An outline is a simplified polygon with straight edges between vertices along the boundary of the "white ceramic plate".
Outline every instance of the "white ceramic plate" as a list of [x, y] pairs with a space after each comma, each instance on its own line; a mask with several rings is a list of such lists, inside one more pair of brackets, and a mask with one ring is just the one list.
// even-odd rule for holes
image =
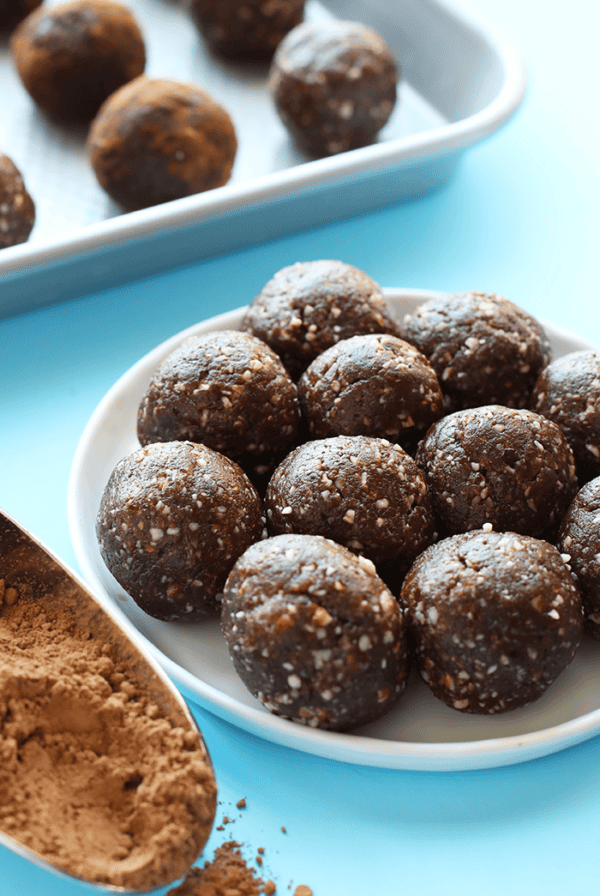
[[[268, 740], [324, 757], [362, 765], [421, 770], [461, 770], [506, 765], [555, 752], [600, 733], [600, 645], [585, 641], [568, 669], [539, 701], [530, 706], [498, 717], [470, 716], [454, 711], [435, 699], [416, 675], [411, 678], [406, 694], [387, 716], [350, 734], [310, 729], [270, 714], [251, 696], [234, 672], [218, 623], [189, 625], [160, 622], [147, 616], [124, 593], [103, 564], [95, 537], [95, 520], [104, 486], [119, 459], [138, 447], [136, 436], [137, 407], [151, 376], [160, 361], [188, 335], [239, 326], [243, 308], [195, 325], [158, 346], [123, 375], [100, 403], [82, 435], [71, 469], [68, 499], [69, 524], [75, 552], [83, 574], [102, 602], [109, 604], [121, 616], [123, 623], [136, 629], [150, 651], [191, 701], [242, 728]], [[572, 350], [595, 347], [581, 338], [543, 321], [553, 346], [555, 358]], [[424, 291], [386, 290], [391, 310], [399, 317], [433, 294]]]

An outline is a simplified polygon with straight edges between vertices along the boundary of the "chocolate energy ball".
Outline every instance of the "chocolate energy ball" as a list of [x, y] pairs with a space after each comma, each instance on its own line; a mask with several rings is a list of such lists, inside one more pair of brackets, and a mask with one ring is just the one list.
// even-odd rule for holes
[[25, 186], [21, 173], [10, 158], [0, 152], [0, 249], [26, 242], [29, 237], [35, 222], [35, 208], [34, 203]]
[[188, 442], [153, 443], [135, 451], [117, 464], [104, 490], [97, 519], [96, 532], [102, 557], [115, 579], [145, 612], [157, 619], [195, 621], [218, 613], [223, 585], [234, 563], [244, 550], [264, 535], [262, 505], [254, 488], [239, 466], [224, 456], [204, 446]]
[[581, 598], [571, 575], [557, 549], [549, 543], [511, 532], [501, 533], [475, 531], [442, 540], [425, 551], [416, 561], [406, 577], [401, 594], [401, 602], [407, 606], [407, 622], [416, 644], [416, 656], [421, 675], [436, 697], [455, 709], [469, 713], [492, 714], [504, 712], [526, 705], [539, 698], [571, 661], [581, 640], [583, 620]]
[[558, 534], [557, 547], [564, 554], [564, 558], [569, 564], [580, 590], [584, 610], [586, 631], [596, 640], [600, 640], [600, 476], [584, 485], [574, 498], [564, 517]]
[[404, 619], [396, 601], [375, 572], [374, 565], [326, 538], [304, 535], [283, 535], [254, 544], [238, 559], [227, 580], [222, 601], [222, 629], [236, 670], [249, 691], [271, 712], [308, 726], [343, 731], [368, 722], [386, 713], [404, 691], [408, 672], [407, 651]]
[[42, 6], [25, 19], [13, 33], [11, 47], [16, 68], [25, 88], [39, 108], [49, 116], [64, 123], [87, 123], [92, 119], [105, 99], [120, 87], [143, 72], [146, 60], [144, 38], [133, 15], [127, 7], [111, 0], [72, 0], [57, 6]]
[[204, 40], [213, 51], [226, 58], [236, 60], [270, 59], [279, 43], [288, 32], [303, 20], [305, 0], [221, 0], [191, 0], [191, 14]]
[[579, 479], [583, 483], [600, 475], [600, 351], [576, 351], [553, 361], [541, 372], [534, 389], [531, 406], [534, 410], [558, 424], [563, 431], [574, 453]]
[[299, 262], [281, 269], [267, 283], [253, 300], [244, 317], [242, 327], [252, 332], [272, 347], [281, 358], [295, 380], [319, 354], [341, 340], [363, 333], [387, 333], [398, 334], [398, 326], [389, 314], [380, 286], [364, 272], [353, 266], [336, 260], [317, 260], [308, 262]]
[[265, 343], [246, 332], [228, 330], [188, 338], [163, 361], [153, 376], [139, 407], [137, 426], [138, 439], [142, 445], [159, 441], [186, 440], [202, 443], [236, 460], [246, 469], [270, 467], [273, 458], [280, 458], [295, 444], [299, 423], [299, 406], [296, 387], [279, 358]]
[[0, 0], [0, 34], [7, 33], [13, 30], [16, 26], [22, 20], [41, 4], [42, 0]]
[[326, 536], [375, 562], [392, 561], [400, 562], [407, 568], [415, 557], [435, 539], [435, 526], [431, 503], [423, 475], [413, 460], [400, 446], [381, 439], [364, 436], [341, 436], [304, 443], [297, 448], [278, 466], [269, 483], [265, 501], [270, 534], [300, 533]]
[[452, 534], [480, 528], [487, 523], [497, 530], [508, 530], [537, 537], [552, 537], [577, 489], [577, 481], [573, 454], [560, 428], [551, 421], [526, 409], [513, 409], [494, 405], [457, 411], [439, 420], [431, 426], [416, 452], [416, 461], [423, 471], [428, 485], [436, 515], [447, 532]]
[[327, 156], [371, 144], [388, 120], [396, 103], [399, 68], [390, 48], [375, 30], [361, 23], [340, 20], [315, 23], [304, 22], [292, 29], [279, 45], [273, 59], [268, 85], [278, 114], [295, 143], [306, 153], [313, 156]]
[[92, 123], [87, 144], [90, 161], [100, 185], [117, 204], [129, 211], [148, 207], [222, 186], [229, 180], [237, 151], [237, 141], [233, 124], [228, 112], [199, 87], [165, 79], [156, 79], [140, 76], [111, 95], [102, 106]]
[[337, 435], [368, 435], [382, 437], [401, 444], [408, 449], [413, 448], [430, 424], [443, 415], [444, 402], [436, 374], [424, 355], [408, 343], [390, 334], [368, 334], [343, 340], [326, 350], [314, 360], [299, 380], [298, 391], [302, 412], [308, 423], [312, 438], [324, 438]]
[[426, 355], [436, 372], [445, 398], [447, 412], [488, 404], [501, 404], [510, 407], [529, 407], [530, 399], [538, 374], [550, 362], [551, 350], [547, 336], [538, 321], [518, 306], [496, 294], [483, 292], [463, 292], [429, 300], [404, 319], [401, 335]]

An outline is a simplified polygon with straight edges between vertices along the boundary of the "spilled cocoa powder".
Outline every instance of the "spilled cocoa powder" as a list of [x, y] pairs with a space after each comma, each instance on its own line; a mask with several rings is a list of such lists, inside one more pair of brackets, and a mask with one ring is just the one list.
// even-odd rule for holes
[[0, 579], [0, 830], [39, 854], [66, 873], [89, 881], [142, 889], [164, 886], [182, 877], [201, 853], [212, 828], [216, 806], [216, 786], [210, 760], [196, 731], [166, 717], [153, 698], [152, 688], [141, 683], [99, 628], [83, 626], [75, 604], [76, 593], [41, 595], [25, 583]]

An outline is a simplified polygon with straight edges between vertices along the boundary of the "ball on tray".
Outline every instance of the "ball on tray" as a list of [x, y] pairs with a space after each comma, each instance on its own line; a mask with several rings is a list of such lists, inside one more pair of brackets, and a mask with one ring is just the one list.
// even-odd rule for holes
[[406, 315], [401, 328], [402, 337], [417, 347], [429, 360], [436, 372], [445, 398], [447, 412], [480, 405], [499, 404], [511, 407], [528, 407], [537, 376], [550, 359], [551, 351], [547, 336], [538, 321], [520, 307], [496, 294], [484, 292], [463, 292], [432, 299], [422, 304], [413, 313]]
[[9, 157], [0, 152], [0, 249], [26, 242], [29, 237], [35, 222], [35, 205], [25, 186], [21, 173]]
[[0, 4], [0, 34], [4, 34], [13, 30], [18, 24], [22, 20], [41, 4], [42, 0], [3, 0]]
[[442, 418], [432, 425], [419, 446], [415, 458], [424, 473], [436, 515], [443, 529], [452, 534], [480, 528], [487, 524], [498, 530], [509, 530], [537, 537], [553, 537], [568, 506], [577, 491], [577, 481], [573, 454], [560, 428], [549, 420], [528, 410], [492, 405], [458, 411]]
[[87, 144], [90, 161], [100, 185], [115, 202], [126, 210], [133, 211], [220, 187], [229, 180], [237, 149], [237, 142], [234, 126], [228, 112], [199, 87], [170, 80], [140, 76], [111, 95], [102, 106], [92, 123]]
[[334, 260], [316, 260], [307, 262], [299, 262], [282, 268], [268, 281], [251, 303], [243, 319], [242, 326], [267, 343], [280, 357], [293, 378], [297, 379], [318, 354], [343, 339], [362, 333], [398, 333], [398, 324], [390, 317], [380, 286], [364, 272], [352, 265]]
[[286, 34], [303, 20], [305, 0], [222, 0], [191, 0], [191, 15], [207, 45], [216, 53], [231, 60], [270, 59], [277, 46]]
[[97, 518], [96, 531], [102, 558], [115, 579], [145, 612], [158, 619], [192, 621], [218, 614], [223, 586], [233, 564], [245, 549], [264, 535], [264, 521], [261, 502], [254, 488], [239, 466], [224, 456], [202, 445], [180, 441], [152, 444], [135, 451], [117, 464], [104, 490]]
[[395, 599], [377, 575], [371, 562], [320, 536], [283, 535], [254, 544], [238, 559], [227, 580], [222, 603], [222, 629], [236, 670], [249, 691], [271, 712], [311, 727], [342, 731], [368, 722], [386, 713], [404, 692], [408, 670], [406, 634], [403, 616]]
[[327, 22], [303, 22], [292, 29], [279, 45], [273, 58], [269, 81], [269, 89], [279, 116], [295, 143], [306, 153], [313, 156], [327, 156], [371, 144], [387, 122], [396, 103], [399, 68], [391, 50], [378, 32], [362, 23], [335, 19]]
[[87, 123], [94, 117], [102, 103], [117, 89], [143, 72], [146, 60], [144, 39], [135, 18], [129, 9], [114, 0], [71, 0], [56, 6], [42, 6], [26, 18], [12, 34], [11, 47], [16, 68], [25, 88], [39, 108], [49, 116], [64, 123]]
[[421, 675], [436, 697], [457, 710], [471, 713], [492, 714], [504, 712], [526, 705], [539, 698], [570, 663], [582, 638], [583, 615], [580, 595], [572, 577], [557, 549], [549, 543], [510, 532], [503, 533], [474, 531], [442, 540], [422, 553], [407, 574], [401, 593], [401, 602], [407, 606], [407, 621], [415, 642], [416, 656]]

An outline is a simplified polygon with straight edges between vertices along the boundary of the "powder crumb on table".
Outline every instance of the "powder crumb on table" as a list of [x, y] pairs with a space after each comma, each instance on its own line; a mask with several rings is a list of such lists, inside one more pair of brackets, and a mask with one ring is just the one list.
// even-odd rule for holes
[[236, 808], [241, 809], [246, 808], [247, 804], [245, 798], [241, 798], [236, 804]]
[[295, 888], [293, 896], [313, 896], [313, 892], [311, 888], [305, 885], [299, 885]]
[[276, 892], [276, 887], [272, 880], [265, 882], [256, 876], [255, 872], [246, 862], [240, 851], [240, 844], [235, 841], [228, 841], [216, 849], [212, 861], [205, 863], [203, 868], [195, 867], [190, 870], [181, 884], [168, 892], [167, 896], [264, 896], [273, 896]]

